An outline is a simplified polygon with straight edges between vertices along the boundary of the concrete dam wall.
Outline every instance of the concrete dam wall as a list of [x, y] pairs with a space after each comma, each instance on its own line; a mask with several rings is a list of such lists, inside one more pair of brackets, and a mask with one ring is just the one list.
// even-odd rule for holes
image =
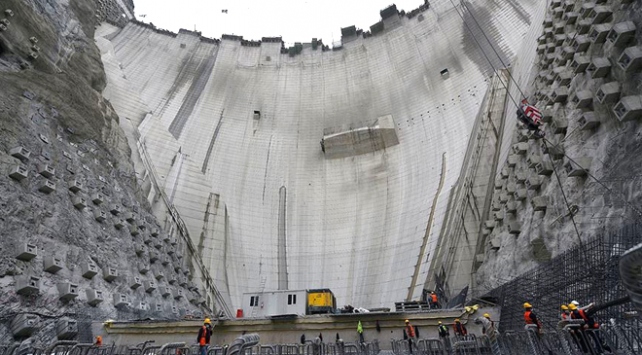
[[[185, 222], [186, 229], [224, 298], [235, 308], [239, 308], [242, 294], [286, 287], [290, 289], [327, 287], [335, 292], [339, 305], [350, 304], [367, 307], [392, 306], [392, 302], [420, 296], [447, 207], [452, 185], [458, 180], [471, 131], [489, 86], [488, 79], [501, 64], [497, 55], [488, 62], [478, 48], [478, 42], [490, 54], [491, 48], [478, 27], [468, 25], [472, 12], [488, 35], [491, 44], [506, 63], [515, 57], [540, 1], [499, 1], [492, 4], [470, 2], [466, 11], [447, 1], [431, 1], [430, 8], [411, 18], [396, 13], [382, 20], [385, 29], [367, 38], [346, 35], [342, 48], [324, 52], [306, 43], [295, 55], [283, 54], [280, 41], [248, 42], [232, 35], [213, 41], [185, 29], [174, 35], [132, 21], [122, 28], [103, 22], [95, 35], [108, 78], [103, 94], [114, 106], [133, 152], [132, 158], [139, 178], [158, 182], [145, 191], [153, 208], [159, 208], [161, 194], [167, 197]], [[323, 136], [331, 127], [333, 134], [347, 134], [348, 144], [359, 144], [359, 153], [330, 157], [334, 140]], [[388, 115], [398, 144], [380, 144], [370, 124]], [[329, 142], [324, 154], [320, 140]]]

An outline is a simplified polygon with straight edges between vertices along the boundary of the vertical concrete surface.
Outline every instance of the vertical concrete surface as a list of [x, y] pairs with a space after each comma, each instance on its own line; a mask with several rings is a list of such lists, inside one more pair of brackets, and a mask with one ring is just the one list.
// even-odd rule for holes
[[[399, 16], [399, 25], [369, 38], [358, 37], [334, 51], [305, 49], [297, 55], [280, 54], [281, 43], [262, 43], [258, 48], [230, 39], [213, 41], [183, 30], [173, 36], [131, 22], [121, 30], [105, 23], [96, 31], [108, 79], [105, 95], [117, 110], [131, 146], [143, 145], [152, 163], [158, 182], [179, 212], [215, 282], [236, 309], [243, 293], [283, 287], [283, 266], [287, 264], [287, 287], [293, 289], [327, 287], [333, 290], [339, 303], [365, 307], [388, 306], [407, 297], [418, 298], [430, 270], [452, 188], [459, 178], [470, 135], [495, 69], [514, 58], [533, 19], [530, 14], [543, 2], [500, 0], [491, 3], [471, 0], [466, 8], [456, 1], [431, 1], [431, 8], [414, 17]], [[348, 157], [327, 160], [319, 144], [326, 128], [356, 125], [390, 114], [399, 144]], [[485, 60], [475, 40], [481, 43], [491, 60]], [[217, 195], [218, 208], [211, 207], [211, 194]], [[287, 198], [276, 192], [287, 186]], [[480, 28], [487, 29], [488, 42], [482, 35]], [[448, 162], [442, 175], [442, 161]]]

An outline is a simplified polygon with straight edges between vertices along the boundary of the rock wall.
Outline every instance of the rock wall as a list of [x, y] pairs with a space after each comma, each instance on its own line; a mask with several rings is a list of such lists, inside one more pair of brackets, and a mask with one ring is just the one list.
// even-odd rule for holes
[[[484, 232], [487, 236], [485, 258], [476, 275], [479, 291], [483, 293], [571, 247], [623, 224], [639, 221], [642, 215], [640, 209], [640, 132], [642, 81], [639, 43], [642, 39], [641, 1], [554, 1], [550, 3], [537, 46], [525, 57], [536, 54], [535, 69], [526, 68], [518, 73], [525, 74], [519, 82], [528, 97], [543, 110], [545, 140], [532, 138], [518, 123], [504, 149], [505, 163], [498, 168], [493, 206], [488, 216]], [[507, 105], [506, 116], [515, 117], [516, 105]], [[516, 99], [521, 97], [514, 85], [511, 92]]]
[[0, 145], [0, 222], [2, 226], [0, 249], [0, 338], [24, 340], [23, 345], [47, 344], [58, 336], [74, 338], [77, 334], [58, 332], [60, 322], [73, 321], [82, 341], [92, 341], [85, 322], [90, 319], [130, 319], [144, 317], [178, 318], [187, 314], [198, 315], [209, 311], [205, 304], [203, 291], [190, 282], [192, 264], [185, 246], [172, 223], [154, 217], [141, 189], [130, 159], [131, 152], [114, 109], [100, 94], [105, 86], [105, 75], [98, 50], [93, 41], [96, 4], [91, 1], [30, 1], [8, 0], [0, 3], [0, 17], [5, 28], [0, 31]]

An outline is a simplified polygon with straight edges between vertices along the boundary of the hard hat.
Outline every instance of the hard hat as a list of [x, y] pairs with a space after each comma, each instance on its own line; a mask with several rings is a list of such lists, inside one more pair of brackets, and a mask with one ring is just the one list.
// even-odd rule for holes
[[432, 290], [431, 294], [435, 294], [434, 290], [433, 292]]
[[491, 317], [489, 313], [485, 313], [484, 312], [483, 317], [488, 318], [490, 318]]
[[574, 304], [572, 303], [568, 305], [568, 308], [572, 311], [577, 310], [577, 306]]
[[525, 308], [532, 308], [532, 305], [530, 303], [526, 302], [523, 304], [524, 309]]
[[406, 318], [405, 323], [409, 323], [409, 320], [407, 319]]
[[561, 305], [561, 309], [564, 310], [568, 310], [569, 309], [568, 306], [564, 305]]
[[571, 304], [575, 304], [573, 305], [578, 306], [580, 305], [579, 302], [578, 302], [575, 300], [571, 301]]
[[438, 321], [438, 324], [441, 325], [443, 323], [440, 321]]
[[456, 318], [458, 319], [455, 319], [455, 322], [458, 323], [460, 322], [460, 319]]
[[205, 324], [211, 324], [211, 320], [209, 318], [205, 318], [204, 323]]

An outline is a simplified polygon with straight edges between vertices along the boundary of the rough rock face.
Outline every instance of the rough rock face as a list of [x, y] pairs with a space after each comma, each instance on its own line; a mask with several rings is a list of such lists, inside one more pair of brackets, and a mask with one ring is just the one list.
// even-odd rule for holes
[[[81, 322], [91, 319], [129, 319], [141, 317], [174, 318], [186, 313], [197, 314], [203, 312], [195, 293], [185, 290], [183, 298], [159, 289], [175, 290], [188, 285], [189, 263], [183, 260], [181, 242], [163, 232], [163, 226], [152, 215], [148, 204], [143, 197], [129, 157], [131, 153], [123, 133], [118, 124], [119, 118], [100, 92], [105, 86], [105, 75], [98, 51], [92, 40], [97, 5], [91, 0], [31, 1], [7, 0], [0, 3], [0, 18], [6, 18], [9, 25], [0, 34], [0, 219], [2, 230], [0, 249], [0, 339], [11, 339], [10, 323], [17, 312], [33, 312], [39, 316], [32, 345], [45, 344], [56, 338], [56, 326], [63, 318], [80, 320], [81, 340], [91, 340]], [[114, 296], [123, 293], [128, 304], [115, 308]], [[33, 281], [36, 293], [26, 294], [22, 281]], [[92, 297], [95, 290], [102, 294], [102, 302], [97, 298]], [[95, 277], [86, 271], [95, 265]], [[30, 334], [15, 337], [22, 340]]]
[[[642, 92], [640, 66], [633, 64], [626, 68], [621, 64], [623, 55], [642, 43], [641, 1], [607, 4], [593, 14], [583, 9], [591, 6], [588, 1], [582, 1], [568, 8], [555, 1], [549, 8], [537, 49], [536, 68], [524, 67], [531, 75], [526, 75], [522, 87], [544, 112], [546, 141], [531, 139], [519, 127], [507, 136], [513, 139], [506, 145], [507, 161], [498, 170], [494, 200], [497, 210], [489, 211], [488, 220], [495, 227], [488, 234], [485, 259], [477, 274], [478, 288], [481, 293], [498, 286], [540, 263], [545, 262], [583, 241], [603, 235], [608, 231], [639, 221], [642, 214], [640, 207], [642, 140], [639, 114], [628, 120], [621, 120], [617, 111], [625, 97], [633, 98], [639, 104]], [[634, 26], [632, 34], [624, 42], [612, 29], [627, 22]], [[567, 60], [546, 61], [551, 47], [554, 56], [564, 51], [573, 51]], [[568, 21], [560, 14], [576, 11], [580, 14], [576, 22]], [[560, 28], [563, 41], [557, 46], [551, 28]], [[602, 62], [607, 70], [600, 73], [588, 65]], [[507, 114], [514, 118], [515, 106], [507, 108]], [[514, 212], [504, 213], [510, 204]]]

